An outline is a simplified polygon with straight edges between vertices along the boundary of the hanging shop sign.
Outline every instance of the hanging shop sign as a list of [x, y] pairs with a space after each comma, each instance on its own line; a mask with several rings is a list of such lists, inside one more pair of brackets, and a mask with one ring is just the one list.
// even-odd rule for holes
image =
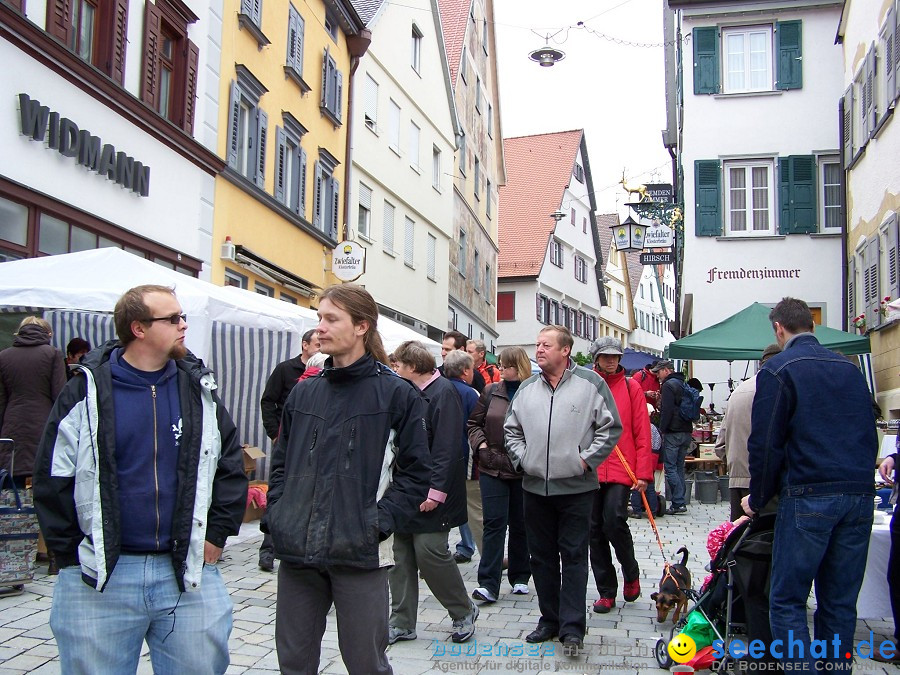
[[639, 259], [640, 264], [645, 265], [654, 265], [658, 264], [667, 265], [674, 263], [674, 253], [670, 251], [668, 252], [646, 252], [640, 254]]
[[670, 247], [674, 245], [674, 230], [664, 225], [656, 225], [648, 227], [644, 234], [644, 248], [659, 248]]
[[18, 95], [21, 133], [34, 141], [46, 144], [48, 148], [64, 156], [73, 158], [75, 162], [143, 197], [149, 197], [150, 177], [150, 167], [117, 149], [86, 130], [80, 128], [75, 122], [22, 93]]
[[674, 194], [672, 184], [651, 184], [653, 183], [644, 185], [648, 196], [652, 202], [670, 203], [674, 203]]
[[333, 250], [332, 267], [332, 273], [339, 279], [346, 282], [353, 281], [359, 278], [365, 271], [365, 265], [366, 249], [356, 241], [348, 240], [341, 243]]

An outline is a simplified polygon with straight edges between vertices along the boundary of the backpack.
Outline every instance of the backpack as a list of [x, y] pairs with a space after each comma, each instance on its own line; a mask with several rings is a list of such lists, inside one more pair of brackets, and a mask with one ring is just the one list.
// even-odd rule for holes
[[693, 387], [682, 381], [680, 383], [682, 387], [682, 394], [681, 399], [678, 405], [678, 411], [679, 415], [683, 420], [693, 422], [699, 420], [700, 416], [700, 410], [703, 398]]

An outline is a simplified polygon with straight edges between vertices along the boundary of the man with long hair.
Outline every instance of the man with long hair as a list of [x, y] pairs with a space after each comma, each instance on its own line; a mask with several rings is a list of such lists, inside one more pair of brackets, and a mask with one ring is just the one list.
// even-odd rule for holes
[[330, 356], [322, 373], [296, 384], [285, 403], [281, 431], [273, 451], [267, 510], [262, 527], [272, 535], [279, 566], [275, 640], [281, 673], [316, 675], [328, 610], [335, 605], [340, 651], [350, 675], [392, 674], [385, 651], [388, 644], [388, 568], [393, 565], [392, 534], [416, 514], [428, 495], [431, 475], [423, 398], [416, 388], [386, 367], [388, 359], [377, 331], [378, 309], [371, 295], [358, 285], [346, 284], [327, 288], [319, 298], [317, 334], [323, 351]]

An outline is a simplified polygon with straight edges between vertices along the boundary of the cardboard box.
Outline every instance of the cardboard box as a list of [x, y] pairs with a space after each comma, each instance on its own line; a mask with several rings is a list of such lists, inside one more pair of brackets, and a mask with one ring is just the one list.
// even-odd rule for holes
[[[265, 512], [265, 509], [261, 508], [251, 501], [248, 504], [245, 511], [243, 522], [249, 522], [260, 519]], [[250, 481], [249, 486], [256, 485], [265, 484], [265, 481], [261, 481], [253, 480], [255, 481]]]
[[708, 443], [699, 444], [699, 459], [716, 459], [717, 457], [714, 449], [716, 444]]
[[250, 475], [251, 473], [256, 471], [257, 460], [266, 456], [266, 454], [258, 447], [245, 444], [243, 446], [243, 461], [245, 474]]

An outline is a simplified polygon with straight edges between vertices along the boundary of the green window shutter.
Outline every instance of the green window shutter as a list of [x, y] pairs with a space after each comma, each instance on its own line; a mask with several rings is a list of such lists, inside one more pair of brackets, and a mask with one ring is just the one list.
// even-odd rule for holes
[[694, 67], [693, 77], [695, 94], [714, 94], [719, 92], [719, 78], [718, 31], [716, 27], [693, 28], [692, 41], [693, 45]]
[[817, 214], [816, 165], [815, 156], [792, 156], [779, 159], [779, 189], [780, 211], [779, 234], [797, 234], [818, 232]]
[[695, 176], [695, 236], [721, 236], [723, 231], [721, 197], [721, 181], [720, 162], [716, 160], [696, 160], [694, 164]]
[[785, 21], [776, 23], [776, 30], [775, 34], [776, 42], [775, 52], [777, 60], [776, 88], [779, 90], [802, 89], [802, 32], [801, 21]]

